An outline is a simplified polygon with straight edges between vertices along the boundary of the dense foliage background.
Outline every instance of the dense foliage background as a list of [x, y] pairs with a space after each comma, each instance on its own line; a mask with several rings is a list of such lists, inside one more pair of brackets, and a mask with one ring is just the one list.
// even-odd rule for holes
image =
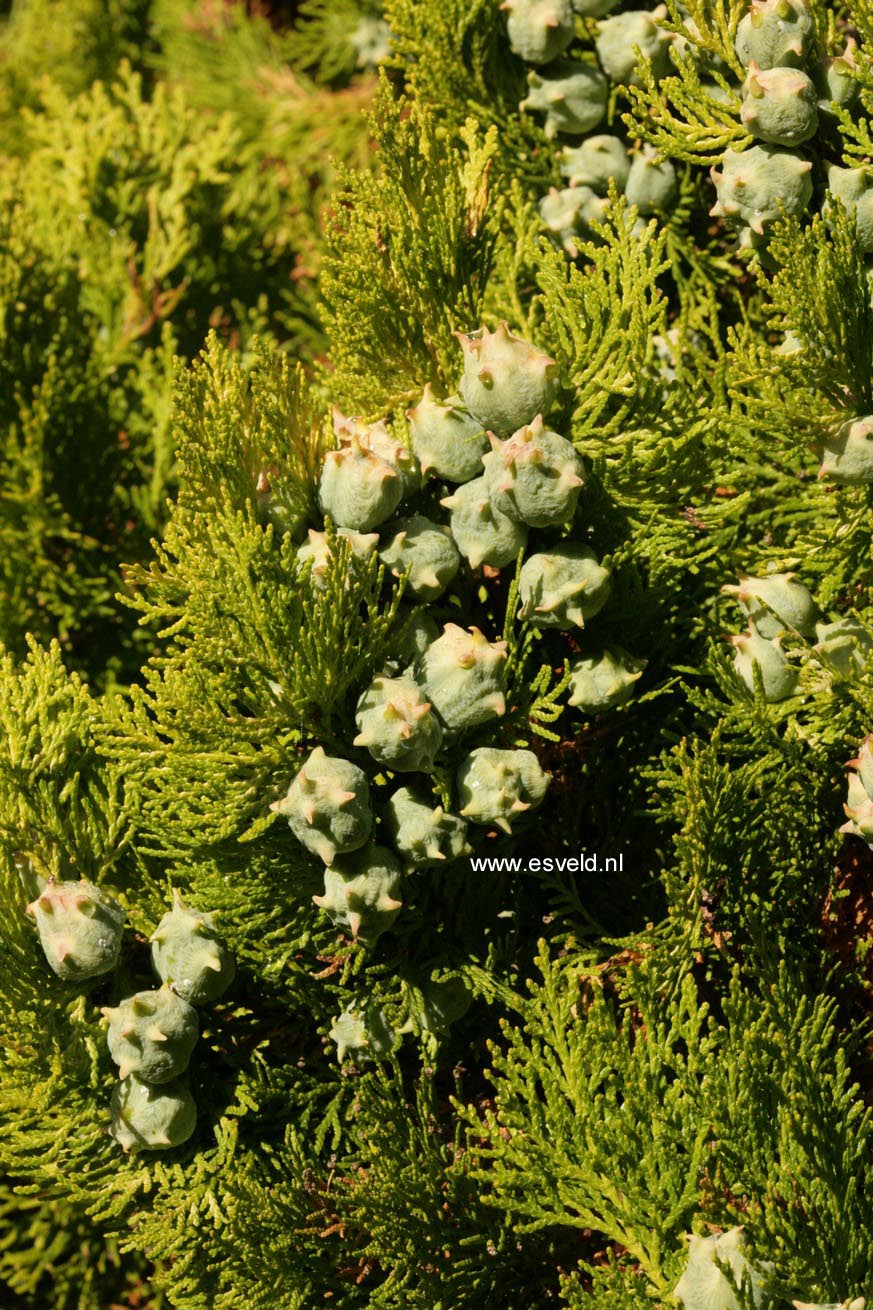
[[[867, 4], [752, 0], [697, 0], [639, 12], [626, 4], [461, 0], [305, 0], [300, 6], [207, 0], [13, 0], [0, 19], [0, 1056], [0, 1273], [4, 1305], [59, 1310], [296, 1310], [303, 1307], [535, 1308], [729, 1310], [873, 1298], [872, 787], [861, 764], [846, 812], [847, 765], [873, 727], [873, 465], [865, 423], [873, 412], [873, 21]], [[467, 386], [464, 343], [501, 324], [555, 362], [545, 421], [574, 447], [583, 482], [563, 521], [538, 526], [497, 565], [464, 556], [446, 591], [432, 598], [384, 555], [398, 522], [383, 515], [379, 548], [345, 543], [318, 491], [326, 456], [384, 425], [392, 460], [411, 458], [409, 409]], [[372, 797], [379, 845], [404, 850], [390, 818], [394, 790], [409, 783], [429, 808], [460, 809], [458, 774], [473, 750], [526, 751], [551, 778], [541, 807], [468, 828], [475, 856], [405, 865], [380, 934], [357, 933], [329, 898], [323, 859], [299, 842], [277, 808], [316, 747], [356, 764]], [[214, 920], [237, 962], [236, 981], [207, 1011], [190, 1071], [198, 1127], [173, 1150], [124, 1153], [110, 1131], [116, 1074], [100, 1010], [150, 983], [148, 941], [176, 889]], [[381, 673], [427, 675], [422, 647], [451, 623], [505, 644], [505, 711], [449, 731], [431, 767], [399, 776], [357, 741], [359, 699]], [[119, 968], [82, 985], [55, 976], [25, 910], [49, 877], [99, 884], [128, 914]], [[560, 539], [589, 550], [609, 573], [610, 597], [583, 628], [544, 629], [520, 605], [523, 560]], [[815, 90], [788, 97], [789, 136], [763, 148], [742, 44], [788, 23], [792, 64]], [[810, 593], [811, 621], [764, 602], [750, 646], [723, 641], [746, 625], [731, 585], [791, 573]], [[586, 702], [580, 666], [610, 654], [636, 674], [615, 698]], [[403, 511], [459, 527], [440, 476], [409, 489]], [[552, 5], [571, 68], [522, 55], [521, 18], [542, 38]], [[537, 84], [582, 70], [591, 88], [575, 119]], [[622, 167], [597, 184], [584, 144], [608, 134]], [[559, 868], [583, 851], [598, 867]]]

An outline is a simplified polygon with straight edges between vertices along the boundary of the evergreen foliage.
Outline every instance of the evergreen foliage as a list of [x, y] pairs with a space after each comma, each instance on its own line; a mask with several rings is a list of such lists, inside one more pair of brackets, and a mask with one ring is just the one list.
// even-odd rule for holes
[[[723, 177], [765, 157], [749, 98], [746, 0], [643, 11], [578, 3], [567, 59], [612, 74], [601, 124], [638, 172], [667, 163], [675, 186], [665, 205], [612, 179], [564, 236], [547, 227], [540, 200], [590, 133], [552, 130], [526, 105], [528, 73], [497, 0], [307, 0], [289, 25], [232, 4], [72, 2], [67, 27], [49, 0], [14, 4], [0, 36], [0, 121], [11, 124], [0, 161], [0, 1067], [0, 1279], [9, 1305], [66, 1310], [300, 1310], [327, 1302], [343, 1307], [750, 1310], [873, 1299], [873, 1122], [870, 1109], [873, 540], [867, 424], [873, 410], [873, 331], [862, 191], [837, 193], [827, 169], [873, 166], [871, 24], [865, 8], [787, 0], [803, 38], [787, 54], [816, 86], [817, 128], [800, 146], [767, 146], [812, 176], [807, 205], [731, 209]], [[125, 1152], [110, 1130], [124, 1002], [156, 984], [149, 940], [178, 899], [221, 940], [224, 989], [207, 990], [189, 1070], [197, 1127], [171, 1149]], [[26, 909], [50, 880], [96, 885], [126, 913], [117, 968], [76, 984], [52, 971]], [[418, 472], [416, 422], [429, 416], [487, 453], [467, 481]], [[345, 461], [355, 477], [389, 490], [366, 524], [340, 511], [325, 474]], [[545, 412], [485, 441], [481, 430], [533, 395]], [[616, 17], [647, 36], [624, 44], [622, 78], [605, 34]], [[567, 579], [541, 560], [574, 561], [586, 585], [539, 608]], [[415, 553], [427, 534], [452, 558], [442, 574]], [[477, 540], [499, 512], [512, 547]]]

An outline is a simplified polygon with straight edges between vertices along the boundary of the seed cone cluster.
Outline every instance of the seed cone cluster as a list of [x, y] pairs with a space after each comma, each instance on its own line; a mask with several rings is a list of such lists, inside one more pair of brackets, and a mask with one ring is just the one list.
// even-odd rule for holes
[[[313, 900], [336, 928], [364, 946], [372, 946], [403, 912], [409, 876], [468, 856], [486, 831], [512, 833], [544, 799], [550, 781], [533, 751], [503, 748], [494, 737], [507, 713], [507, 641], [446, 616], [462, 615], [469, 570], [513, 567], [533, 536], [540, 546], [523, 563], [519, 577], [519, 619], [545, 631], [581, 633], [609, 601], [611, 572], [575, 534], [586, 481], [583, 462], [570, 441], [545, 422], [560, 397], [557, 361], [503, 324], [457, 335], [463, 360], [455, 391], [443, 399], [428, 384], [419, 402], [408, 409], [409, 444], [381, 423], [368, 424], [333, 413], [340, 449], [325, 457], [320, 500], [328, 520], [323, 533], [313, 527], [297, 555], [308, 566], [311, 585], [323, 587], [337, 541], [346, 536], [350, 571], [375, 553], [418, 603], [409, 618], [403, 649], [348, 706], [357, 731], [349, 734], [347, 755], [339, 743], [314, 745], [293, 771], [285, 794], [269, 807], [286, 820], [298, 842], [324, 865], [324, 886]], [[615, 648], [594, 649], [568, 660], [568, 704], [588, 715], [607, 711], [631, 697], [645, 662]], [[368, 1019], [360, 1007], [337, 1028], [343, 1050]], [[439, 804], [431, 778], [436, 772], [444, 779]], [[447, 511], [448, 523], [435, 520], [433, 504]], [[391, 788], [386, 801], [373, 781]], [[455, 806], [444, 803], [450, 787]]]
[[815, 664], [822, 666], [835, 678], [850, 682], [861, 674], [873, 645], [873, 638], [855, 619], [848, 617], [831, 621], [824, 618], [810, 591], [792, 572], [773, 572], [761, 577], [741, 576], [738, 585], [725, 585], [721, 591], [735, 600], [749, 621], [747, 632], [725, 637], [733, 652], [733, 670], [751, 695], [761, 694], [766, 701], [777, 704], [798, 692], [801, 664], [784, 649], [785, 640], [794, 637], [800, 649], [806, 649]]
[[173, 891], [173, 909], [164, 915], [150, 939], [152, 964], [162, 986], [127, 997], [116, 1006], [102, 1008], [109, 1023], [107, 1038], [110, 1054], [119, 1067], [119, 1080], [112, 1097], [112, 1134], [125, 1152], [164, 1150], [184, 1144], [194, 1133], [198, 1113], [185, 1074], [199, 1036], [199, 1018], [195, 1007], [216, 1000], [232, 982], [235, 971], [233, 957], [223, 942], [214, 934], [212, 916], [186, 907], [178, 890]]

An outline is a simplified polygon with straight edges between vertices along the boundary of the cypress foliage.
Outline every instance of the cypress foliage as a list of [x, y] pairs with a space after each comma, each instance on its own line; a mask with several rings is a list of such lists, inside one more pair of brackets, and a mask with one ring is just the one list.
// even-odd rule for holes
[[[2, 34], [0, 120], [17, 122], [0, 165], [0, 560], [0, 1214], [0, 1276], [9, 1305], [77, 1310], [298, 1310], [317, 1305], [445, 1310], [838, 1307], [873, 1297], [869, 931], [873, 606], [869, 439], [873, 354], [863, 169], [872, 161], [873, 35], [864, 7], [743, 1], [556, 16], [573, 64], [610, 73], [600, 123], [639, 182], [567, 185], [566, 158], [592, 134], [554, 130], [523, 98], [550, 66], [529, 77], [515, 25], [537, 6], [438, 0], [308, 0], [288, 27], [235, 6], [75, 4], [67, 33], [46, 1], [13, 7]], [[235, 978], [198, 1012], [200, 1036], [186, 1073], [197, 1124], [150, 1137], [107, 1048], [107, 1009], [156, 985], [149, 940], [179, 897], [200, 922], [192, 951], [233, 955]], [[757, 178], [746, 47], [778, 42], [795, 20], [791, 59], [817, 88], [817, 123], [801, 145], [775, 144], [776, 168], [812, 174], [808, 200], [742, 201]], [[78, 984], [57, 976], [26, 910], [51, 885], [96, 885], [126, 915], [118, 967]], [[417, 464], [428, 404], [485, 450], [482, 484], [458, 483]], [[571, 593], [584, 622], [564, 626], [548, 589], [569, 555], [600, 579]], [[597, 206], [558, 231], [540, 202], [551, 185]], [[535, 397], [513, 434], [481, 436]], [[447, 584], [416, 555], [428, 531]], [[750, 173], [728, 206], [733, 151]], [[673, 182], [650, 204], [646, 189], [662, 164]], [[158, 1117], [168, 1090], [139, 1089]], [[840, 199], [839, 168], [862, 172]]]

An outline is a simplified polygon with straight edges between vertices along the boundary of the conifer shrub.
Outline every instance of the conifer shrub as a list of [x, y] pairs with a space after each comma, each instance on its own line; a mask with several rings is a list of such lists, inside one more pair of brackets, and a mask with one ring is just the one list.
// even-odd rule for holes
[[161, 3], [101, 10], [80, 0], [80, 66], [35, 86], [50, 47], [18, 6], [5, 29], [1, 103], [24, 108], [0, 167], [5, 447], [0, 606], [0, 1011], [2, 1086], [0, 1283], [21, 1307], [300, 1310], [307, 1306], [738, 1310], [862, 1310], [873, 1296], [873, 1116], [869, 1097], [873, 843], [873, 622], [870, 428], [873, 352], [866, 175], [873, 164], [873, 33], [866, 10], [812, 0], [727, 0], [637, 8], [620, 0], [306, 0], [290, 26], [234, 7]]
[[74, 665], [102, 680], [133, 678], [144, 649], [114, 603], [122, 563], [148, 557], [151, 537], [161, 532], [177, 479], [169, 427], [175, 358], [193, 359], [211, 326], [239, 349], [248, 350], [254, 333], [294, 345], [309, 359], [323, 346], [312, 289], [318, 228], [329, 150], [353, 159], [367, 138], [359, 119], [364, 90], [354, 107], [320, 108], [321, 132], [310, 142], [309, 122], [325, 95], [293, 73], [291, 42], [272, 35], [265, 21], [238, 12], [219, 22], [188, 3], [105, 5], [79, 0], [70, 6], [16, 4], [0, 37], [0, 112], [6, 156], [0, 169], [0, 259], [2, 483], [0, 638], [20, 654], [25, 631], [60, 637]]

